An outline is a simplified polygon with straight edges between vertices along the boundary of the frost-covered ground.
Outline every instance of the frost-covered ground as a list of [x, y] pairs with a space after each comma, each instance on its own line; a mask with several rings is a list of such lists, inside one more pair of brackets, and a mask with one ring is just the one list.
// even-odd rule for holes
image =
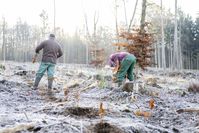
[[[0, 133], [13, 132], [27, 132], [76, 133], [94, 133], [124, 133], [168, 133], [195, 133], [199, 132], [199, 94], [188, 92], [187, 88], [192, 81], [197, 82], [199, 79], [199, 71], [194, 71], [172, 72], [159, 70], [152, 68], [145, 71], [139, 71], [138, 78], [134, 84], [134, 92], [126, 92], [116, 86], [111, 80], [111, 70], [106, 68], [98, 69], [82, 65], [62, 64], [58, 64], [56, 68], [56, 74], [53, 91], [55, 95], [53, 99], [49, 99], [46, 95], [47, 78], [45, 74], [39, 86], [39, 90], [37, 91], [31, 89], [35, 76], [35, 72], [38, 68], [39, 64], [8, 62], [5, 64], [6, 70], [0, 70]], [[194, 109], [194, 111], [188, 112], [176, 112], [181, 109]], [[151, 109], [149, 103], [153, 98], [155, 107]], [[102, 105], [100, 109], [100, 104]]]

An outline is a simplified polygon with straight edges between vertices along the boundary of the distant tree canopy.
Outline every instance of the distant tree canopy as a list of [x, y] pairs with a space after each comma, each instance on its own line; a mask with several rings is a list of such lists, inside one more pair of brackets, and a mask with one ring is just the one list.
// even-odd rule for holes
[[[50, 32], [48, 31], [47, 24], [48, 26], [46, 19], [41, 21], [43, 23], [42, 27], [29, 25], [25, 22], [22, 22], [20, 18], [13, 27], [8, 27], [7, 21], [3, 19], [1, 22], [0, 35], [0, 46], [1, 55], [0, 59], [3, 60], [4, 58], [4, 52], [5, 54], [5, 60], [10, 60], [14, 61], [27, 62], [31, 61], [32, 58], [35, 53], [35, 49], [37, 45], [47, 37]], [[85, 63], [85, 58], [84, 58], [86, 54], [85, 49], [86, 48], [85, 43], [80, 38], [80, 36], [78, 32], [74, 33], [76, 34], [72, 36], [65, 35], [62, 29], [61, 28], [57, 28], [57, 32], [56, 36], [57, 40], [60, 44], [63, 49], [64, 53], [64, 57], [62, 57], [61, 62], [74, 63]], [[44, 16], [41, 13], [40, 17], [44, 18], [43, 17], [47, 18], [48, 17]]]
[[[42, 26], [41, 27], [37, 26], [29, 25], [28, 23], [24, 22], [19, 18], [14, 26], [10, 27], [8, 27], [8, 23], [7, 23], [5, 18], [2, 19], [2, 21], [0, 20], [0, 59], [3, 60], [10, 61], [29, 62], [31, 61], [33, 56], [35, 53], [35, 49], [38, 44], [45, 39], [47, 39], [48, 36], [51, 32], [50, 28], [49, 28], [47, 19], [48, 19], [47, 15], [45, 11], [41, 11], [43, 12], [40, 14]], [[79, 63], [83, 64], [90, 63], [90, 49], [88, 44], [90, 43], [86, 38], [85, 31], [83, 30], [76, 30], [76, 32], [72, 35], [65, 34], [63, 29], [59, 27], [56, 27], [56, 39], [60, 44], [62, 48], [64, 53], [60, 60], [58, 61], [65, 63]], [[98, 33], [96, 37], [99, 41], [99, 46], [102, 48], [106, 49], [105, 52], [105, 57], [107, 57], [111, 48], [112, 47], [108, 47], [111, 46], [112, 34], [109, 28], [107, 27], [99, 27], [97, 31], [96, 32]], [[106, 59], [105, 62], [106, 64]]]
[[[178, 36], [179, 44], [180, 44], [182, 48], [183, 64], [183, 68], [188, 69], [199, 69], [199, 30], [199, 18], [198, 18], [194, 21], [190, 16], [185, 14], [180, 10], [179, 11], [178, 30]], [[166, 36], [165, 41], [166, 41], [166, 45], [169, 46], [173, 47], [174, 33], [174, 23], [172, 20], [168, 20], [168, 23], [166, 24], [165, 31]]]
[[[178, 21], [177, 19], [178, 25], [177, 29], [178, 35], [178, 43], [181, 47], [182, 57], [182, 64], [184, 69], [199, 69], [199, 18], [196, 18], [196, 20], [193, 20], [192, 17], [186, 14], [180, 9], [178, 9]], [[146, 18], [147, 16], [147, 21], [151, 23], [153, 26], [151, 33], [152, 32], [155, 34], [156, 38], [155, 46], [156, 48], [156, 55], [158, 59], [156, 59], [156, 63], [158, 67], [162, 67], [161, 61], [157, 61], [162, 59], [161, 58], [162, 54], [161, 51], [162, 47], [161, 42], [162, 37], [161, 36], [161, 25], [160, 21], [161, 19], [161, 15], [160, 6], [156, 5], [154, 3], [150, 5], [150, 8], [147, 8], [147, 13]], [[171, 68], [173, 50], [174, 44], [174, 26], [175, 28], [174, 16], [170, 11], [170, 10], [163, 9], [164, 35], [165, 33], [164, 42], [165, 40], [166, 61], [166, 66]]]

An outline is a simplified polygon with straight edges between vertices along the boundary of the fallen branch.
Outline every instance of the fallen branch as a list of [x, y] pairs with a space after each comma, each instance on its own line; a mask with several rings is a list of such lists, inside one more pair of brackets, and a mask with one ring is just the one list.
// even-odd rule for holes
[[70, 77], [74, 75], [74, 74], [67, 72], [66, 71], [65, 75]]
[[81, 92], [92, 88], [97, 86], [97, 84], [99, 83], [95, 82], [86, 87], [81, 90]]
[[79, 86], [79, 84], [80, 86], [79, 81], [76, 80], [71, 82], [67, 85], [68, 87], [69, 88], [74, 88]]
[[45, 110], [45, 109], [49, 109], [56, 108], [59, 106], [63, 106], [69, 102], [67, 101], [62, 101], [64, 102], [54, 103], [52, 105], [52, 102], [50, 106], [46, 106], [41, 109], [36, 110], [31, 113], [38, 113]]
[[145, 116], [143, 117], [148, 118], [152, 115], [151, 112], [142, 111], [140, 110], [135, 110], [137, 111], [133, 112], [136, 116]]
[[195, 109], [192, 108], [188, 109], [180, 109], [175, 112], [180, 113], [186, 112], [195, 113], [193, 112], [199, 113], [199, 109]]
[[34, 128], [33, 124], [22, 124], [18, 125], [14, 127], [7, 128], [0, 130], [0, 133], [14, 133], [19, 132], [24, 130], [28, 130]]
[[27, 120], [30, 121], [25, 111], [24, 110], [24, 114]]

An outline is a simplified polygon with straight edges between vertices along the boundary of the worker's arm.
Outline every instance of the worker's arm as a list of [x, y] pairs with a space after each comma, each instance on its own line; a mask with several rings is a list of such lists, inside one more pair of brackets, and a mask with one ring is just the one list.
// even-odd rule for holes
[[37, 47], [36, 46], [35, 53], [39, 54], [39, 51], [44, 48], [45, 42], [40, 43]]
[[32, 63], [35, 63], [40, 50], [44, 48], [44, 42], [41, 43], [37, 46], [35, 50], [35, 54], [33, 58], [32, 59]]
[[116, 61], [116, 65], [113, 70], [113, 75], [112, 80], [115, 81], [117, 80], [117, 76], [116, 76], [120, 68], [120, 64], [118, 60]]
[[32, 63], [35, 63], [38, 55], [37, 52], [32, 59]]
[[59, 47], [57, 58], [61, 57], [63, 54], [63, 53], [60, 46]]
[[115, 63], [116, 65], [113, 70], [114, 73], [117, 73], [120, 67], [120, 65], [119, 60], [114, 61], [117, 63]]

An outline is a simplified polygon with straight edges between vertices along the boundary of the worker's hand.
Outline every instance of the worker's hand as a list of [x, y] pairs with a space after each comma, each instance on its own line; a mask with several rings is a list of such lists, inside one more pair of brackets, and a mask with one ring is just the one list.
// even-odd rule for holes
[[117, 66], [115, 67], [114, 67], [112, 71], [114, 72], [112, 73], [117, 73], [119, 71], [120, 67], [121, 66]]
[[112, 76], [112, 80], [114, 83], [117, 79], [117, 74], [115, 72]]
[[115, 73], [119, 70], [117, 69], [119, 68], [115, 67], [112, 69], [113, 73]]
[[112, 77], [112, 81], [114, 82], [118, 79], [116, 77]]
[[35, 63], [36, 62], [36, 58], [34, 56], [32, 59], [32, 63]]
[[32, 59], [32, 63], [35, 63], [38, 55], [38, 53], [36, 53], [34, 57]]

